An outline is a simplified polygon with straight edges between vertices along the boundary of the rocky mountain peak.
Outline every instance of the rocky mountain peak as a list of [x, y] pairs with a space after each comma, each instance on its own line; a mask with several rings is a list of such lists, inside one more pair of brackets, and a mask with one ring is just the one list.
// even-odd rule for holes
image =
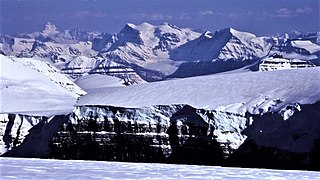
[[59, 33], [59, 31], [55, 25], [51, 22], [47, 22], [45, 26], [45, 29], [41, 32], [45, 35], [50, 35]]

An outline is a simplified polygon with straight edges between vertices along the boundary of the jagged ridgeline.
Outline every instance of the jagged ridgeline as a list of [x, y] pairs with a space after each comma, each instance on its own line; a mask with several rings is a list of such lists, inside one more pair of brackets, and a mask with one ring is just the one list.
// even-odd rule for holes
[[54, 24], [49, 22], [42, 31], [28, 34], [12, 35], [0, 34], [0, 53], [8, 56], [23, 57], [46, 60], [52, 63], [63, 72], [75, 80], [85, 74], [99, 74], [115, 76], [121, 78], [126, 85], [136, 84], [161, 80], [168, 78], [190, 77], [194, 76], [218, 73], [242, 68], [253, 71], [258, 70], [256, 65], [264, 58], [276, 53], [280, 54], [285, 58], [311, 61], [319, 66], [319, 32], [309, 33], [301, 33], [295, 32], [282, 36], [266, 37], [257, 37], [253, 34], [229, 28], [222, 29], [215, 32], [197, 32], [189, 28], [181, 28], [166, 22], [157, 26], [146, 23], [135, 25], [128, 22], [119, 33], [113, 34], [75, 30], [66, 30], [60, 31]]

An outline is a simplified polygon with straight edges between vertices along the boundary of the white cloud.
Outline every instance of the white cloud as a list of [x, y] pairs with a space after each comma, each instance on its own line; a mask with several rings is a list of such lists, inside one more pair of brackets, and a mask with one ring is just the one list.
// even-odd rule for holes
[[289, 9], [285, 8], [281, 8], [276, 11], [276, 16], [281, 17], [289, 17], [293, 16], [293, 11]]
[[307, 14], [309, 14], [313, 12], [313, 10], [311, 8], [307, 7], [303, 8], [298, 8], [296, 11], [296, 13]]
[[153, 13], [150, 14], [146, 13], [142, 13], [140, 14], [129, 14], [125, 15], [115, 16], [113, 18], [118, 19], [122, 19], [139, 20], [169, 20], [174, 18], [170, 15], [161, 14]]
[[310, 7], [306, 7], [304, 8], [299, 8], [294, 10], [286, 8], [281, 8], [276, 11], [276, 17], [281, 17], [285, 18], [301, 16], [301, 15], [308, 14], [312, 13], [313, 11]]
[[215, 13], [213, 11], [207, 10], [205, 11], [200, 11], [199, 14], [203, 16], [209, 15], [213, 15]]

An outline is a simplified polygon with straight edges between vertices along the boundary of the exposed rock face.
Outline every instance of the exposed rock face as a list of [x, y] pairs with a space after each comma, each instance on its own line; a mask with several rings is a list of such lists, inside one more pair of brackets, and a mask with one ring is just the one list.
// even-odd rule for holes
[[10, 115], [6, 120], [3, 140], [5, 145], [16, 146], [4, 154], [6, 156], [35, 157], [69, 159], [81, 159], [119, 161], [200, 164], [247, 167], [279, 168], [284, 169], [298, 169], [319, 170], [320, 155], [320, 102], [313, 104], [301, 105], [284, 120], [283, 114], [269, 113], [254, 115], [250, 114], [242, 115], [211, 110], [196, 109], [188, 105], [165, 105], [140, 108], [129, 108], [106, 106], [78, 106], [70, 116], [55, 116], [51, 118], [39, 117], [37, 124], [30, 129], [22, 144], [11, 145], [19, 136], [10, 136], [14, 131], [15, 124], [21, 124], [20, 119], [37, 118], [14, 115]]
[[[245, 137], [240, 134], [240, 131], [245, 128], [246, 118], [235, 114], [224, 114], [214, 111], [199, 110], [187, 105], [172, 105], [170, 106], [154, 106], [143, 108], [125, 108], [106, 106], [85, 106], [79, 107], [75, 110], [71, 121], [62, 128], [53, 139], [51, 145], [50, 156], [54, 158], [71, 159], [87, 159], [154, 162], [188, 163], [195, 164], [218, 164], [243, 142]], [[225, 121], [235, 122], [224, 125]], [[238, 123], [238, 121], [243, 121], [243, 123]]]
[[14, 114], [0, 114], [0, 145], [0, 154], [4, 153], [9, 150], [18, 146], [22, 143], [28, 133], [29, 130], [36, 124], [41, 121], [42, 117], [33, 117], [24, 115]]
[[296, 112], [288, 119], [284, 121], [279, 114], [269, 113], [262, 115], [254, 116], [254, 123], [242, 132], [248, 136], [247, 140], [231, 155], [227, 162], [227, 165], [237, 166], [289, 169], [304, 169], [319, 170], [320, 164], [319, 152], [320, 126], [320, 102], [310, 105], [301, 105], [301, 110]]
[[50, 151], [52, 157], [66, 159], [90, 159], [146, 162], [162, 162], [219, 165], [250, 167], [260, 167], [290, 169], [317, 169], [319, 165], [319, 141], [320, 137], [319, 116], [319, 103], [309, 105], [302, 105], [284, 120], [283, 114], [271, 113], [256, 115], [248, 114], [244, 116], [231, 113], [200, 109], [196, 109], [188, 105], [154, 106], [142, 108], [124, 108], [105, 106], [86, 106], [78, 107], [73, 116], [75, 120], [59, 131], [52, 141]]
[[[48, 144], [49, 142], [62, 124], [67, 122], [68, 116], [63, 115], [59, 115], [49, 118], [42, 116], [35, 117], [35, 116], [9, 114], [8, 117], [9, 121], [6, 126], [5, 133], [3, 137], [4, 145], [3, 151], [0, 153], [3, 153], [2, 156], [19, 157], [32, 157], [43, 158], [48, 157], [48, 151], [49, 153]], [[7, 120], [5, 118], [3, 122]], [[15, 127], [18, 126], [18, 128]]]

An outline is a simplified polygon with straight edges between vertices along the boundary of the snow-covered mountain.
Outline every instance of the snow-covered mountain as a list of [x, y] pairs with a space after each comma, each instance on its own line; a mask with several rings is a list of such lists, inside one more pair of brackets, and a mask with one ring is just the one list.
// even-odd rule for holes
[[[79, 66], [72, 67], [72, 61], [79, 61], [79, 59], [89, 58], [92, 63], [96, 65], [101, 63], [101, 59], [112, 66], [120, 66], [132, 70], [135, 77], [134, 79], [143, 79], [147, 81], [152, 81], [161, 80], [167, 77], [171, 78], [186, 77], [224, 72], [250, 66], [249, 70], [258, 70], [254, 64], [260, 63], [261, 59], [271, 54], [277, 53], [283, 55], [283, 57], [291, 59], [311, 60], [314, 64], [319, 65], [319, 38], [319, 32], [313, 33], [307, 33], [293, 32], [284, 36], [268, 37], [257, 37], [253, 34], [245, 32], [241, 32], [231, 28], [220, 29], [213, 33], [208, 31], [202, 33], [196, 32], [188, 28], [180, 28], [169, 23], [165, 23], [156, 26], [148, 23], [143, 23], [139, 25], [128, 23], [124, 27], [119, 33], [113, 35], [106, 33], [80, 31], [78, 30], [66, 30], [60, 31], [53, 23], [47, 23], [42, 31], [32, 33], [19, 35], [0, 35], [0, 52], [6, 55], [10, 55], [18, 57], [32, 57], [39, 58], [51, 61], [60, 69], [68, 69], [67, 74], [77, 74], [77, 78], [81, 76], [84, 71], [79, 74]], [[127, 75], [121, 77], [133, 76], [131, 72]], [[136, 80], [133, 84], [144, 81]], [[94, 66], [89, 67], [92, 70]]]
[[168, 23], [164, 23], [158, 26], [155, 26], [148, 23], [143, 23], [139, 25], [128, 23], [119, 33], [108, 39], [105, 47], [100, 51], [100, 55], [113, 61], [132, 66], [135, 71], [144, 79], [148, 81], [158, 80], [174, 72], [181, 63], [182, 62], [176, 62], [170, 59], [169, 52], [183, 44], [196, 38], [200, 35], [199, 33], [187, 28], [180, 28]]
[[88, 41], [93, 41], [94, 38], [98, 37], [102, 33], [96, 32], [92, 32], [76, 30], [76, 29], [60, 31], [53, 23], [49, 22], [48, 21], [44, 28], [41, 32], [35, 32], [28, 34], [21, 34], [17, 37], [34, 39], [43, 42], [53, 42], [61, 44], [72, 44], [77, 43], [81, 41], [85, 42]]
[[289, 34], [284, 34], [286, 35], [270, 38], [269, 40], [273, 42], [273, 47], [270, 53], [275, 54], [279, 54], [283, 56], [284, 58], [293, 59], [307, 60], [312, 62], [317, 65], [320, 65], [320, 32], [308, 33], [303, 33], [295, 31], [293, 31]]
[[148, 69], [160, 71], [166, 73], [170, 73], [169, 67], [161, 67], [161, 64], [157, 67], [158, 66], [153, 64], [163, 63], [170, 67], [170, 61], [166, 62], [169, 58], [169, 52], [173, 49], [185, 43], [198, 37], [200, 34], [191, 30], [187, 28], [182, 29], [170, 24], [166, 23], [159, 26], [155, 26], [147, 23], [143, 23], [139, 25], [128, 24], [124, 27], [116, 37], [118, 39], [108, 48], [106, 48], [100, 53], [104, 56], [115, 60], [119, 62], [123, 62], [140, 66]]
[[64, 114], [72, 111], [74, 105], [78, 97], [77, 93], [84, 93], [80, 88], [62, 75], [54, 68], [44, 63], [29, 59], [25, 59], [24, 64], [20, 63], [20, 60], [13, 60], [1, 55], [0, 61], [1, 71], [0, 76], [1, 80], [0, 84], [1, 100], [0, 113], [12, 113], [39, 116], [49, 116], [59, 114]]
[[77, 43], [67, 44], [60, 43], [49, 41], [40, 41], [35, 39], [16, 37], [11, 37], [3, 34], [0, 42], [0, 46], [2, 54], [7, 55], [19, 57], [32, 57], [44, 59], [55, 62], [55, 63], [64, 62], [81, 55], [90, 56], [88, 57], [94, 56], [98, 53], [92, 50], [92, 42], [88, 41], [81, 41]]
[[203, 33], [200, 37], [186, 44], [181, 46], [171, 53], [171, 58], [176, 60], [199, 61], [208, 61], [227, 60], [242, 61], [255, 60], [265, 56], [270, 52], [271, 44], [265, 41], [264, 37], [257, 37], [250, 33], [242, 32], [235, 30], [231, 28], [227, 28], [219, 30], [214, 33], [207, 31]]
[[200, 37], [181, 46], [171, 52], [170, 55], [171, 59], [188, 61], [186, 63], [182, 64], [176, 72], [168, 77], [188, 77], [192, 76], [210, 74], [233, 70], [257, 62], [262, 58], [268, 55], [273, 43], [269, 43], [264, 37], [257, 37], [250, 33], [242, 32], [229, 28], [219, 30], [214, 33], [207, 31], [203, 33]]
[[103, 75], [114, 76], [122, 79], [126, 85], [137, 84], [144, 83], [145, 82], [130, 66], [121, 64], [101, 57], [93, 57], [79, 56], [59, 67], [64, 74], [68, 75], [73, 78], [76, 79], [80, 77], [85, 74], [98, 74]]

